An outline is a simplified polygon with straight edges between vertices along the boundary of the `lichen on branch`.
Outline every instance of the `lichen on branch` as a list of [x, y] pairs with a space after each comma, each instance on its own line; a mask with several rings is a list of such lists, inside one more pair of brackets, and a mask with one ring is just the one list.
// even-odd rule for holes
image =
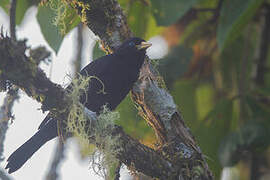
[[[62, 88], [58, 85], [53, 83], [47, 78], [45, 73], [39, 68], [37, 63], [34, 58], [28, 57], [25, 52], [29, 49], [25, 44], [25, 41], [14, 41], [9, 38], [10, 37], [4, 36], [2, 32], [0, 35], [0, 55], [1, 59], [0, 66], [0, 78], [2, 89], [7, 89], [10, 83], [16, 84], [19, 88], [23, 90], [27, 95], [33, 98], [42, 103], [42, 110], [45, 111], [49, 109], [53, 109], [57, 108], [60, 109], [64, 109], [68, 103], [64, 96], [65, 93]], [[54, 97], [56, 98], [49, 98]]]
[[132, 34], [127, 24], [126, 18], [120, 6], [116, 0], [93, 0], [89, 1], [81, 0], [64, 0], [76, 9], [81, 18], [83, 23], [87, 25], [95, 34], [99, 36], [104, 44], [105, 49], [109, 52], [113, 52], [124, 40], [132, 36]]

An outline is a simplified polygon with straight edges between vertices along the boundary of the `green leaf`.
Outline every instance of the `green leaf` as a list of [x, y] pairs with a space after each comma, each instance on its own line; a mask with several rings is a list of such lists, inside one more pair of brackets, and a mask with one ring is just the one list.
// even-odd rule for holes
[[152, 11], [156, 20], [158, 25], [165, 26], [166, 26], [170, 25], [174, 23], [180, 18], [195, 4], [200, 0], [168, 0], [170, 1], [164, 0], [151, 0], [152, 6]]
[[170, 91], [171, 92], [173, 97], [174, 97], [175, 102], [180, 108], [184, 118], [185, 118], [185, 121], [189, 127], [193, 128], [194, 127], [198, 124], [197, 120], [198, 118], [198, 114], [196, 108], [197, 108], [196, 99], [196, 84], [190, 80], [185, 79], [181, 79], [177, 81], [176, 81]]
[[[215, 96], [214, 91], [210, 89], [212, 87], [205, 87], [205, 85], [201, 85], [197, 91], [197, 104], [198, 118], [202, 121], [197, 122], [196, 128], [193, 131], [199, 142], [203, 152], [209, 157], [208, 163], [215, 176], [219, 177], [221, 170], [222, 170], [221, 165], [218, 160], [217, 154], [221, 140], [226, 136], [231, 127], [233, 115], [233, 109], [231, 100], [226, 99], [226, 97], [222, 98], [215, 104], [213, 102]], [[209, 117], [206, 122], [205, 117]]]
[[129, 96], [126, 96], [126, 97], [119, 105], [116, 110], [118, 112], [121, 114], [120, 118], [116, 123], [122, 127], [123, 127], [124, 131], [129, 134], [138, 139], [142, 140], [148, 136], [154, 137], [154, 135], [153, 131], [141, 117], [141, 116], [138, 115], [138, 112], [131, 99]]
[[147, 40], [154, 36], [159, 35], [162, 33], [165, 28], [161, 26], [157, 26], [156, 20], [155, 19], [151, 13], [151, 17], [150, 15], [149, 20], [147, 25], [147, 29], [144, 36], [144, 39]]
[[234, 166], [237, 162], [243, 158], [245, 158], [245, 155], [246, 151], [252, 152], [261, 151], [265, 151], [267, 148], [269, 144], [269, 129], [262, 124], [255, 122], [249, 122], [244, 125], [245, 126], [240, 127], [239, 131], [233, 132], [231, 133], [224, 139], [219, 148], [219, 154], [218, 152], [219, 159], [223, 167], [227, 167]]
[[233, 132], [226, 136], [226, 137], [222, 142], [219, 148], [218, 157], [220, 162], [223, 168], [224, 167], [230, 167], [236, 164], [240, 159], [240, 157], [238, 153], [237, 152], [238, 148], [239, 134], [235, 132]]
[[1, 0], [0, 3], [0, 7], [2, 7], [4, 11], [8, 14], [9, 12], [9, 5], [10, 1], [8, 0]]
[[100, 50], [99, 43], [97, 42], [94, 47], [93, 50], [93, 60], [94, 60], [98, 58], [106, 55], [106, 54], [101, 48]]
[[231, 117], [232, 111], [232, 107], [233, 105], [232, 100], [223, 98], [225, 99], [223, 99], [219, 100], [215, 105], [213, 109], [207, 114], [204, 120], [204, 121], [213, 120], [226, 117], [227, 118], [228, 116], [229, 113], [230, 115], [230, 119], [227, 119], [227, 123], [229, 129], [230, 125], [230, 122], [232, 118]]
[[132, 1], [120, 0], [118, 1], [123, 9], [127, 15], [127, 21], [135, 36], [140, 37], [147, 40], [148, 39], [160, 33], [164, 28], [162, 27], [158, 27], [154, 17], [152, 13], [151, 14], [151, 9], [150, 4], [146, 4], [141, 1]]
[[[80, 17], [79, 17], [74, 8], [67, 7], [65, 16], [63, 20], [63, 27], [64, 25], [63, 30], [64, 28], [63, 34], [67, 34], [69, 32], [78, 25], [81, 21]], [[62, 28], [60, 27], [59, 27], [60, 29]]]
[[196, 89], [196, 95], [197, 105], [198, 119], [201, 120], [205, 119], [205, 118], [208, 114], [214, 107], [214, 91], [213, 86], [212, 84], [204, 83], [205, 84], [200, 84]]
[[160, 72], [162, 76], [163, 76], [167, 86], [170, 87], [172, 86], [174, 82], [182, 76], [183, 76], [186, 71], [187, 73], [188, 67], [189, 65], [193, 55], [193, 52], [191, 48], [187, 48], [181, 45], [176, 47], [175, 47], [171, 50], [167, 56], [162, 59], [158, 60], [159, 64], [158, 69]]
[[224, 48], [226, 46], [231, 42], [237, 38], [242, 31], [245, 26], [254, 15], [261, 4], [262, 4], [263, 0], [225, 0], [223, 4], [221, 9], [218, 27], [217, 32], [217, 40], [219, 48], [222, 51]]
[[80, 23], [80, 19], [75, 10], [69, 6], [64, 2], [60, 0], [50, 0], [46, 5], [42, 6], [39, 7], [37, 17], [41, 30], [45, 38], [48, 43], [56, 53], [57, 53], [63, 40], [64, 36]]
[[150, 11], [150, 7], [143, 4], [139, 1], [134, 1], [131, 5], [130, 3], [130, 8], [128, 12], [128, 18], [127, 16], [128, 23], [130, 27], [134, 33], [135, 36], [145, 38], [145, 36], [147, 28], [148, 23], [151, 15]]
[[250, 109], [252, 113], [252, 118], [256, 119], [261, 118], [261, 119], [265, 119], [265, 121], [268, 121], [270, 117], [270, 113], [269, 106], [265, 104], [264, 104], [256, 99], [256, 95], [254, 98], [252, 95], [247, 95], [245, 101], [246, 99], [247, 104]]
[[[16, 6], [16, 24], [19, 25], [22, 21], [24, 17], [25, 13], [28, 9], [30, 7], [37, 4], [35, 0], [18, 0]], [[8, 0], [1, 0], [0, 3], [0, 8], [1, 6], [8, 15], [9, 13], [10, 1]]]
[[41, 29], [41, 31], [45, 39], [50, 46], [55, 52], [57, 54], [63, 40], [63, 37], [58, 30], [57, 26], [53, 24], [53, 20], [55, 17], [54, 10], [53, 10], [48, 6], [41, 6], [38, 8], [37, 19]]
[[[188, 126], [194, 134], [200, 144], [200, 146], [207, 157], [209, 165], [212, 171], [216, 177], [219, 177], [221, 172], [222, 168], [218, 160], [217, 152], [221, 141], [230, 129], [232, 119], [232, 115], [233, 111], [232, 101], [225, 98], [220, 99], [217, 104], [218, 108], [212, 101], [214, 96], [213, 88], [209, 83], [206, 87], [206, 84], [200, 84], [196, 81], [192, 81], [188, 79], [181, 79], [176, 82], [173, 87], [171, 91], [176, 103], [179, 107]], [[210, 120], [207, 121], [203, 121], [203, 120], [207, 114]], [[202, 119], [202, 111], [204, 111]]]
[[22, 21], [24, 17], [25, 13], [30, 6], [32, 5], [30, 1], [30, 0], [25, 1], [21, 0], [18, 0], [16, 6], [16, 24], [19, 25]]

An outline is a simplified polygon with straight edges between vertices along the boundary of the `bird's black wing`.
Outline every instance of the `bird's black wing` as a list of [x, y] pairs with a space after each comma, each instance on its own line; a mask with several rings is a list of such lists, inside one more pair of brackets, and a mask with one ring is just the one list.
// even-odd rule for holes
[[[80, 71], [80, 74], [84, 76], [101, 76], [102, 73], [104, 73], [104, 69], [107, 69], [110, 65], [110, 60], [113, 59], [112, 55], [106, 55], [108, 56], [103, 56], [95, 60], [90, 63]], [[100, 88], [102, 84], [96, 80], [93, 79], [92, 84], [90, 81], [88, 92], [88, 94], [91, 94], [99, 89], [101, 89]], [[49, 121], [54, 120], [51, 113], [49, 113], [44, 119], [39, 126], [38, 129], [40, 129], [46, 125]], [[86, 96], [82, 96], [82, 101], [85, 101]], [[93, 109], [93, 108], [90, 110], [95, 111], [93, 110], [98, 110], [98, 108]], [[70, 89], [71, 87], [72, 86], [68, 86], [67, 89]], [[97, 85], [93, 85], [94, 82]], [[99, 88], [96, 87], [99, 86]], [[85, 102], [81, 102], [83, 103]]]
[[[50, 140], [56, 137], [57, 137], [58, 133], [57, 126], [57, 120], [53, 117], [51, 113], [49, 113], [45, 118], [40, 125], [38, 129], [39, 129], [29, 140], [19, 147], [16, 151], [11, 154], [7, 161], [8, 163], [6, 167], [7, 168], [9, 173], [11, 173], [19, 169], [40, 147]], [[113, 60], [110, 58], [105, 58], [109, 56], [105, 56], [98, 59], [87, 65], [80, 73], [84, 76], [100, 76], [109, 65], [110, 60]], [[91, 81], [89, 85], [89, 91], [90, 95], [96, 88], [95, 84]]]

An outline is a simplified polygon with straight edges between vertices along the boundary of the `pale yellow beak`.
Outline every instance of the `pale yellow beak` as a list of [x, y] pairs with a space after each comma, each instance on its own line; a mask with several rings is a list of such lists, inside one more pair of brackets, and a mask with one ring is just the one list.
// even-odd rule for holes
[[151, 45], [152, 47], [152, 44], [148, 42], [143, 42], [145, 41], [141, 42], [141, 44], [137, 45], [136, 46], [138, 50], [146, 49], [150, 47]]

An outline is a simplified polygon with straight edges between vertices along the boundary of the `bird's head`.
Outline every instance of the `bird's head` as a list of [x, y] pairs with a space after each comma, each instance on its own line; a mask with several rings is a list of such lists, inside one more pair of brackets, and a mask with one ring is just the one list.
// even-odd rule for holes
[[152, 44], [140, 38], [134, 37], [132, 38], [131, 38], [122, 43], [120, 47], [116, 50], [116, 53], [128, 53], [132, 54], [137, 53], [141, 53], [145, 54], [147, 48], [149, 48]]

